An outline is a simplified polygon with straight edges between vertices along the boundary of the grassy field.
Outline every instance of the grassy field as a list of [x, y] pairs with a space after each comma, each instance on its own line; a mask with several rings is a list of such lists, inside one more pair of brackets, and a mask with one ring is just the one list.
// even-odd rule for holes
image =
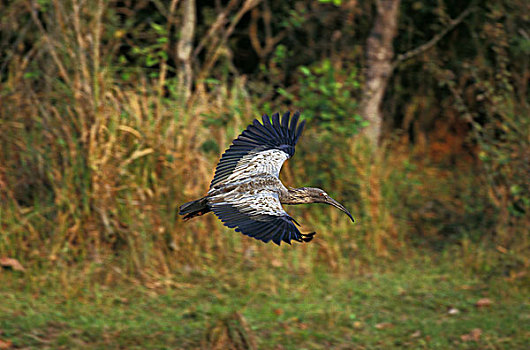
[[191, 348], [244, 349], [320, 349], [324, 348], [363, 349], [411, 348], [418, 349], [525, 349], [530, 335], [530, 310], [528, 300], [528, 287], [519, 276], [477, 276], [465, 271], [448, 256], [436, 261], [432, 258], [419, 258], [397, 263], [380, 263], [371, 272], [334, 274], [328, 271], [317, 270], [300, 273], [284, 267], [236, 269], [213, 268], [209, 271], [189, 271], [153, 281], [122, 280], [109, 287], [81, 278], [79, 283], [62, 273], [51, 276], [29, 276], [16, 272], [4, 271], [0, 276], [3, 282], [0, 287], [0, 348], [28, 349], [32, 348], [55, 349], [187, 349]]

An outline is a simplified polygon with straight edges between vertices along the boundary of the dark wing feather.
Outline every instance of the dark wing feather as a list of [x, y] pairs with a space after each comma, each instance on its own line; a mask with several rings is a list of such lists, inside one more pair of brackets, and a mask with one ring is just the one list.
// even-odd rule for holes
[[263, 172], [268, 172], [277, 176], [276, 169], [278, 173], [284, 160], [294, 155], [296, 143], [302, 132], [305, 124], [305, 120], [298, 124], [300, 113], [296, 111], [290, 120], [290, 113], [288, 112], [282, 116], [281, 121], [277, 112], [272, 117], [272, 124], [270, 119], [267, 115], [263, 115], [261, 124], [257, 119], [233, 141], [231, 146], [224, 153], [216, 168], [215, 175], [210, 185], [210, 189], [228, 179], [237, 169], [241, 169], [248, 165], [252, 164], [253, 156], [257, 155], [261, 152], [275, 150], [285, 153], [285, 158], [274, 152], [269, 152], [265, 155], [270, 158], [271, 163], [269, 167], [265, 164], [261, 164], [264, 169], [258, 169]]
[[260, 214], [249, 212], [242, 212], [241, 208], [231, 204], [225, 203], [226, 204], [214, 205], [212, 209], [216, 216], [222, 221], [224, 225], [230, 228], [235, 228], [235, 231], [240, 232], [246, 235], [262, 241], [266, 243], [272, 241], [279, 246], [282, 241], [291, 244], [292, 240], [303, 242], [303, 237], [299, 229], [295, 226], [294, 221], [284, 210], [282, 215]]

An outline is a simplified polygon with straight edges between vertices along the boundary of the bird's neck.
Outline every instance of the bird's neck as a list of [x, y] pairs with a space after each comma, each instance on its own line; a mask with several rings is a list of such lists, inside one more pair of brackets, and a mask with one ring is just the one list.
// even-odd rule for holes
[[309, 203], [308, 198], [306, 194], [305, 188], [289, 188], [288, 187], [287, 192], [282, 193], [279, 198], [281, 203], [284, 204], [292, 205]]

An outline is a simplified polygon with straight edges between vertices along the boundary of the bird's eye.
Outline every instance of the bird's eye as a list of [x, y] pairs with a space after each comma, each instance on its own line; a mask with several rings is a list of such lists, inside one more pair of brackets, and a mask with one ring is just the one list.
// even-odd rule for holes
[[318, 195], [323, 196], [324, 196], [324, 193], [321, 193]]

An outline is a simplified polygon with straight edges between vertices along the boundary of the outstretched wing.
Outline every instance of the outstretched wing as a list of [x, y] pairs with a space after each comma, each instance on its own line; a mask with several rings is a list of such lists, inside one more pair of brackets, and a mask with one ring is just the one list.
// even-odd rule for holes
[[218, 202], [214, 202], [210, 204], [213, 212], [226, 226], [246, 235], [262, 241], [266, 243], [272, 240], [276, 244], [280, 245], [282, 241], [290, 244], [292, 239], [299, 242], [312, 240], [312, 235], [303, 235], [295, 225], [296, 221], [285, 212], [280, 203], [277, 193], [269, 190], [263, 190], [255, 194], [240, 194], [228, 196], [224, 196], [222, 201]]
[[297, 125], [301, 113], [295, 112], [289, 123], [290, 113], [286, 112], [280, 120], [278, 113], [272, 115], [272, 123], [267, 115], [263, 115], [261, 124], [257, 119], [233, 141], [231, 146], [222, 156], [216, 168], [215, 175], [210, 185], [210, 189], [221, 183], [236, 181], [251, 176], [265, 173], [279, 177], [279, 173], [284, 161], [294, 155], [296, 143], [304, 128], [305, 120]]

